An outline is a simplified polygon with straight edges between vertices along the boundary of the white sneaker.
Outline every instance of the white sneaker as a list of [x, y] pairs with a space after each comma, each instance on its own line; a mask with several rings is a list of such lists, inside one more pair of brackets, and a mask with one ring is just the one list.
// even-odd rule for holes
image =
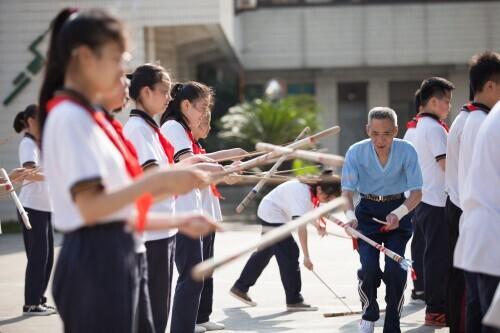
[[195, 331], [193, 332], [198, 333], [203, 333], [207, 331], [208, 330], [204, 327], [197, 324], [195, 326]]
[[222, 324], [209, 321], [208, 322], [197, 324], [197, 326], [201, 326], [205, 328], [207, 332], [208, 331], [212, 331], [223, 330], [225, 329], [225, 326]]
[[358, 325], [358, 332], [363, 333], [372, 333], [374, 332], [375, 322], [368, 321], [366, 320], [360, 320], [359, 324]]

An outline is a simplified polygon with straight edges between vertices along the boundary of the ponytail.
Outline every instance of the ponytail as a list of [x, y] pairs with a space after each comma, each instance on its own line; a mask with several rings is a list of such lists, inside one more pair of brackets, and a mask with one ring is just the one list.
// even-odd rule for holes
[[28, 126], [27, 120], [30, 118], [35, 118], [37, 114], [38, 109], [37, 105], [33, 104], [27, 106], [26, 109], [18, 113], [14, 119], [13, 126], [14, 129], [16, 133], [19, 133], [27, 128]]
[[72, 14], [76, 15], [77, 10], [72, 8], [64, 8], [51, 23], [51, 30], [52, 30], [47, 54], [47, 58], [44, 78], [42, 82], [39, 99], [40, 112], [38, 112], [38, 122], [41, 134], [42, 133], [47, 115], [47, 102], [53, 97], [55, 92], [63, 87], [66, 68], [69, 61], [69, 52], [65, 53], [58, 49], [58, 39], [59, 33], [64, 25], [69, 19]]

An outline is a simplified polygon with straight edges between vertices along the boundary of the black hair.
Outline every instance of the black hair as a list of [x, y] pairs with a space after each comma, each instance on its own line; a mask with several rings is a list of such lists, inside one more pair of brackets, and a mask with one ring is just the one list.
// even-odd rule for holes
[[201, 83], [193, 81], [191, 81], [184, 83], [178, 83], [173, 86], [171, 90], [171, 95], [172, 99], [164, 112], [161, 117], [160, 123], [163, 124], [168, 120], [172, 119], [182, 123], [182, 124], [187, 125], [186, 120], [182, 113], [181, 106], [182, 101], [188, 100], [193, 103], [200, 98], [212, 97], [210, 103], [213, 103], [214, 92], [212, 88], [205, 85]]
[[73, 8], [64, 8], [54, 19], [51, 24], [52, 29], [47, 56], [46, 67], [39, 98], [39, 126], [42, 133], [47, 113], [46, 106], [48, 101], [53, 97], [56, 91], [63, 88], [64, 81], [64, 77], [74, 49], [82, 45], [87, 46], [95, 52], [99, 52], [103, 45], [111, 41], [116, 42], [125, 50], [126, 44], [123, 25], [120, 20], [114, 17], [104, 10], [100, 9], [91, 9], [80, 12]]
[[329, 196], [333, 195], [336, 197], [340, 197], [341, 193], [341, 181], [339, 176], [334, 174], [333, 170], [330, 169], [326, 169], [322, 171], [318, 180], [313, 180], [312, 182], [308, 182], [308, 184], [315, 195], [317, 195], [317, 187], [319, 186], [322, 192]]
[[495, 52], [487, 51], [486, 52], [480, 53], [472, 57], [469, 63], [469, 75], [470, 87], [472, 91], [473, 95], [481, 92], [484, 86], [488, 81], [492, 80], [500, 84], [500, 54]]
[[421, 98], [420, 89], [418, 89], [415, 91], [414, 100], [415, 114], [417, 115], [419, 113], [421, 105]]
[[432, 77], [425, 79], [422, 83], [420, 87], [420, 100], [422, 106], [426, 106], [429, 101], [432, 97], [442, 98], [448, 93], [454, 90], [454, 85], [449, 81], [443, 78], [439, 77]]
[[16, 133], [19, 133], [24, 130], [28, 127], [27, 120], [30, 118], [35, 118], [38, 111], [38, 108], [36, 104], [31, 104], [26, 107], [25, 110], [19, 112], [14, 119], [13, 126]]
[[129, 94], [130, 98], [134, 100], [134, 101], [138, 101], [140, 96], [140, 92], [143, 87], [148, 87], [153, 90], [154, 85], [163, 81], [170, 79], [168, 74], [166, 70], [161, 66], [156, 64], [150, 64], [148, 63], [137, 67], [133, 73], [126, 75], [130, 79]]

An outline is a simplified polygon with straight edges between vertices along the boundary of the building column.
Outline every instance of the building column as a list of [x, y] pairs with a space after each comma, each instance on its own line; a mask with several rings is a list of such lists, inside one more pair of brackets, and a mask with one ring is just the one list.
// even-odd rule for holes
[[448, 122], [451, 124], [453, 120], [456, 116], [461, 106], [467, 102], [469, 97], [469, 85], [468, 70], [464, 67], [455, 69], [457, 70], [449, 72], [449, 80], [454, 84], [455, 88], [452, 94], [452, 109], [450, 114], [448, 117]]
[[[337, 86], [337, 82], [334, 77], [330, 75], [331, 76], [319, 76], [315, 78], [315, 97], [320, 109], [319, 120], [320, 128], [324, 129], [338, 124], [338, 109]], [[338, 135], [322, 141], [322, 145], [328, 149], [328, 152], [334, 153], [338, 153]]]

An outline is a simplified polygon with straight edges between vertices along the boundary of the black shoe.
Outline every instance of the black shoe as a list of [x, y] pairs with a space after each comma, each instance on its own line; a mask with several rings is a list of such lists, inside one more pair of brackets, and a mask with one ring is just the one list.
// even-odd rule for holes
[[411, 298], [410, 303], [415, 304], [425, 304], [425, 295], [423, 291], [420, 291], [412, 290], [411, 294]]
[[230, 295], [241, 301], [246, 304], [251, 306], [255, 306], [258, 304], [252, 300], [248, 295], [247, 293], [240, 290], [234, 286], [230, 289]]
[[30, 306], [23, 306], [23, 316], [47, 316], [56, 313], [57, 312], [53, 309], [46, 308], [45, 306], [41, 305], [34, 305]]
[[298, 302], [300, 303], [288, 304], [287, 305], [287, 310], [290, 311], [317, 311], [318, 309], [319, 308], [310, 305], [303, 302]]

